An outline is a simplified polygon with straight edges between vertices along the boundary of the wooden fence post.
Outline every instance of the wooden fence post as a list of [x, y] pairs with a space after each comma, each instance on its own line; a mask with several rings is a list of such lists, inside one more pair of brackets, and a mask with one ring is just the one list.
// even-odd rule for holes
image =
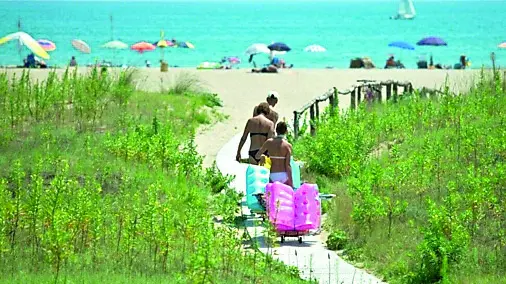
[[297, 111], [292, 112], [294, 113], [294, 128], [293, 126], [294, 135], [295, 139], [297, 139], [299, 135], [299, 116], [297, 112]]
[[316, 116], [316, 120], [319, 121], [319, 117], [320, 113], [319, 108], [319, 100], [317, 100], [319, 99], [315, 100], [315, 108]]
[[386, 99], [388, 102], [391, 98], [392, 90], [392, 85], [391, 83], [387, 83], [386, 86]]
[[410, 93], [409, 84], [405, 84], [403, 90], [403, 94], [408, 94]]
[[393, 83], [393, 98], [394, 102], [397, 102], [398, 100], [398, 85], [397, 83]]
[[360, 85], [357, 89], [356, 87], [357, 93], [357, 105], [359, 105], [362, 99], [361, 94], [362, 92], [361, 91], [362, 87]]
[[504, 71], [503, 74], [503, 82], [502, 89], [503, 93], [506, 93], [506, 71]]
[[375, 98], [380, 104], [382, 101], [382, 94], [383, 86], [380, 84], [375, 87], [379, 89], [378, 90], [376, 93]]
[[314, 124], [315, 120], [315, 111], [314, 102], [310, 107], [310, 132], [312, 136], [314, 136], [316, 131], [315, 128]]
[[336, 95], [332, 94], [333, 95], [329, 96], [330, 112], [332, 116], [334, 113], [335, 104], [334, 100], [335, 100], [334, 96]]
[[333, 91], [334, 93], [333, 98], [333, 102], [332, 107], [335, 108], [339, 106], [339, 99], [338, 97], [339, 93], [336, 87], [332, 88], [334, 89]]
[[356, 107], [356, 93], [355, 89], [353, 89], [350, 94], [350, 105], [351, 109], [355, 109]]

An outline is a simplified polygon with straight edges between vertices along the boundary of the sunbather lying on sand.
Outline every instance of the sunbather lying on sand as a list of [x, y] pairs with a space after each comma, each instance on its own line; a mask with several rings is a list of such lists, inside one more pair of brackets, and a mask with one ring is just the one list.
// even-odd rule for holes
[[256, 68], [252, 69], [252, 72], [255, 73], [276, 73], [278, 72], [278, 68], [277, 67], [273, 65], [269, 65], [268, 67], [264, 67], [260, 69], [258, 68]]

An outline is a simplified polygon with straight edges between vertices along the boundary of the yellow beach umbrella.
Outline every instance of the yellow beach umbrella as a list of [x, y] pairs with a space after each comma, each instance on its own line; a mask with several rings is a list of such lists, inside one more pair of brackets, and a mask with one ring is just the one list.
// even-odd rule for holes
[[164, 48], [168, 46], [167, 42], [164, 38], [164, 32], [165, 31], [161, 30], [160, 35], [160, 40], [156, 43], [157, 47], [159, 47]]
[[36, 55], [44, 59], [49, 59], [50, 57], [48, 53], [43, 49], [39, 43], [28, 34], [24, 32], [17, 32], [8, 35], [2, 38], [0, 38], [0, 45], [3, 44], [12, 40], [17, 40], [28, 48]]
[[160, 48], [162, 48], [161, 55], [161, 60], [163, 63], [164, 57], [164, 50], [168, 45], [167, 41], [164, 38], [164, 32], [162, 29], [160, 32], [160, 39], [157, 43], [156, 46]]

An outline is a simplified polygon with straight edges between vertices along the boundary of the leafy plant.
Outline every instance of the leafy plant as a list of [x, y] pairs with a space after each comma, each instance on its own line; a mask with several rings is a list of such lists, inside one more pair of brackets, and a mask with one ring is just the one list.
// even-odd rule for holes
[[342, 249], [346, 246], [348, 239], [345, 232], [341, 230], [336, 230], [329, 234], [329, 235], [326, 242], [327, 248], [331, 250], [340, 250]]

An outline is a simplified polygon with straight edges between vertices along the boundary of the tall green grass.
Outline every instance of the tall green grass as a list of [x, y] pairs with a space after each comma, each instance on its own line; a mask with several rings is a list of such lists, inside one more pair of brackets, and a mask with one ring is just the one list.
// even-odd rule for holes
[[482, 77], [467, 94], [453, 94], [446, 88], [440, 97], [428, 99], [416, 92], [403, 98], [400, 102], [371, 106], [361, 105], [359, 109], [327, 118], [319, 124], [316, 137], [306, 137], [296, 143], [295, 152], [307, 162], [308, 176], [317, 181], [323, 191], [333, 191], [337, 195], [329, 211], [330, 246], [346, 249], [346, 257], [351, 260], [365, 262], [368, 267], [377, 271], [392, 283], [504, 283], [506, 279], [506, 204], [504, 188], [506, 184], [506, 91], [498, 74], [491, 78], [482, 73]]
[[[84, 76], [68, 72], [59, 78], [52, 72], [46, 82], [33, 82], [27, 72], [16, 79], [8, 79], [6, 75], [0, 75], [1, 102], [0, 107], [0, 129], [2, 136], [0, 163], [0, 283], [98, 283], [176, 283], [299, 282], [298, 272], [258, 252], [243, 250], [243, 236], [234, 224], [241, 196], [228, 187], [229, 178], [221, 176], [215, 167], [202, 170], [202, 157], [197, 154], [192, 138], [198, 125], [221, 118], [215, 115], [216, 96], [203, 93], [139, 93], [130, 86], [129, 74], [123, 73], [116, 77], [94, 70]], [[223, 223], [214, 222], [215, 215], [223, 216]]]

